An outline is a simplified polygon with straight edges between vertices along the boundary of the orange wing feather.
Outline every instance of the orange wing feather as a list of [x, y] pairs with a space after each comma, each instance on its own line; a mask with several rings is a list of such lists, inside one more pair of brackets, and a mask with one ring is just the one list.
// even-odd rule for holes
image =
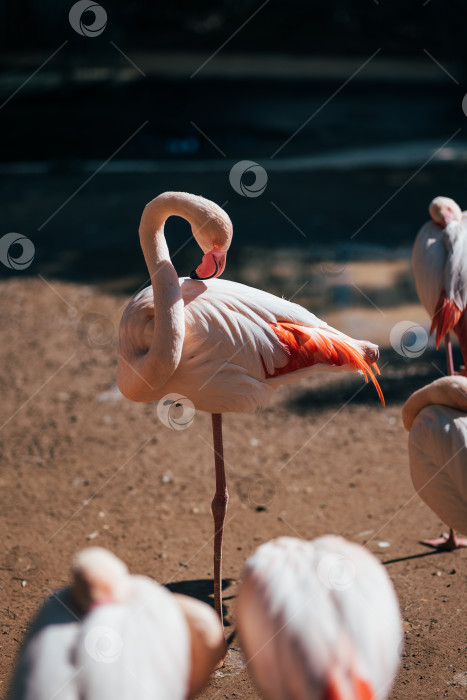
[[358, 350], [341, 338], [327, 336], [325, 329], [312, 328], [289, 323], [270, 324], [290, 358], [285, 366], [274, 370], [274, 374], [267, 374], [268, 378], [290, 373], [317, 364], [326, 364], [332, 366], [338, 366], [349, 365], [363, 372], [366, 382], [370, 376], [384, 407], [385, 403], [384, 397], [374, 373], [380, 374], [376, 363], [369, 364]]
[[443, 338], [449, 331], [454, 329], [457, 325], [462, 315], [463, 311], [459, 309], [453, 300], [447, 299], [444, 288], [441, 292], [432, 320], [430, 331], [430, 336], [436, 329], [436, 348], [438, 349]]

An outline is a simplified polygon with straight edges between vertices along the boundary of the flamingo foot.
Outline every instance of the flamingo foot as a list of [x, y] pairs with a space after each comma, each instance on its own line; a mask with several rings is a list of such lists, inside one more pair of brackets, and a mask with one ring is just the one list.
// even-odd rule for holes
[[443, 533], [443, 535], [438, 538], [420, 541], [421, 543], [428, 546], [439, 550], [440, 551], [452, 551], [459, 548], [463, 548], [467, 547], [467, 538], [461, 538], [457, 536], [455, 532], [451, 529], [449, 533]]

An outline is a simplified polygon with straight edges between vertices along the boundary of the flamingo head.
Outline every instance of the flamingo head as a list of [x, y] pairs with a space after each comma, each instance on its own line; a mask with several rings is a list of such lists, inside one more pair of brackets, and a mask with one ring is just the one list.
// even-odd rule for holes
[[230, 246], [232, 235], [232, 222], [224, 210], [209, 200], [198, 198], [202, 204], [197, 206], [201, 222], [198, 227], [197, 222], [192, 222], [192, 228], [193, 234], [204, 253], [201, 264], [189, 275], [193, 279], [204, 280], [220, 276], [225, 269], [227, 252]]
[[72, 566], [73, 578], [72, 594], [75, 601], [81, 609], [87, 612], [97, 606], [106, 603], [121, 603], [125, 601], [128, 592], [129, 574], [126, 565], [112, 553], [102, 547], [90, 547], [78, 553], [74, 559]]
[[432, 200], [429, 207], [429, 212], [432, 219], [439, 227], [443, 229], [447, 227], [448, 224], [454, 221], [462, 221], [462, 212], [460, 208], [454, 200], [447, 197], [439, 196]]

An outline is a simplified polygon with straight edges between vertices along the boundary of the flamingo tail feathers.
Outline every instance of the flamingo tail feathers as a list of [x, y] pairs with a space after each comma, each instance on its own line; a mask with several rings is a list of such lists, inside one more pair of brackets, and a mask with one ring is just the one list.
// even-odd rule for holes
[[375, 362], [368, 362], [362, 353], [343, 338], [331, 335], [324, 329], [307, 327], [284, 322], [269, 325], [273, 330], [286, 350], [290, 358], [284, 367], [276, 368], [273, 374], [267, 374], [269, 378], [293, 372], [317, 364], [325, 364], [331, 366], [340, 366], [349, 365], [363, 373], [366, 383], [369, 377], [376, 389], [383, 406], [385, 405], [384, 396], [374, 373], [381, 374]]
[[450, 330], [455, 329], [461, 318], [462, 312], [453, 300], [447, 299], [444, 288], [441, 292], [432, 320], [430, 331], [430, 336], [436, 329], [436, 348], [438, 349], [443, 338]]

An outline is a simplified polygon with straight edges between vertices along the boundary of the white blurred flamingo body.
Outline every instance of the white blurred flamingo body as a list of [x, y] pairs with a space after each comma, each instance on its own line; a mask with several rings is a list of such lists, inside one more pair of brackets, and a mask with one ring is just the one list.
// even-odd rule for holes
[[267, 700], [370, 700], [387, 696], [398, 666], [401, 640], [401, 626], [398, 602], [388, 575], [381, 564], [366, 549], [335, 536], [325, 536], [310, 542], [288, 537], [283, 537], [260, 546], [246, 563], [237, 601], [237, 618], [240, 640], [251, 671]]
[[[191, 622], [176, 597], [154, 581], [142, 576], [130, 576], [122, 562], [102, 548], [91, 548], [81, 553], [75, 563], [75, 585], [53, 595], [39, 611], [20, 654], [10, 694], [11, 700], [117, 700], [146, 700], [151, 697], [160, 700], [185, 700], [193, 688]], [[222, 655], [218, 649], [213, 661], [210, 655], [211, 649], [198, 649], [198, 658], [203, 667], [203, 654], [208, 656], [209, 669], [202, 668], [203, 683]], [[208, 616], [206, 627], [217, 625], [217, 647], [223, 637], [218, 619], [207, 605], [193, 600], [194, 605], [206, 608]], [[120, 574], [114, 564], [121, 565]]]
[[459, 538], [455, 531], [467, 532], [467, 379], [461, 375], [441, 378], [415, 392], [407, 401], [402, 410], [404, 424], [409, 433], [409, 452], [411, 476], [415, 490], [436, 515], [452, 529], [440, 538], [423, 541], [427, 544], [445, 549], [467, 546], [467, 539]]

